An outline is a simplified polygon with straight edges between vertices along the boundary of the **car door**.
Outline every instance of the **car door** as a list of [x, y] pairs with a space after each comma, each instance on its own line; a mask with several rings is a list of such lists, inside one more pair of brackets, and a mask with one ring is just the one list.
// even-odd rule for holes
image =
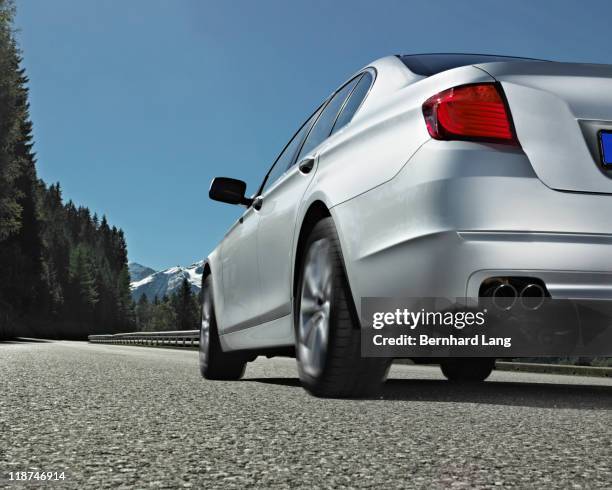
[[222, 304], [222, 313], [217, 319], [220, 333], [224, 334], [245, 328], [256, 322], [258, 312], [260, 283], [256, 237], [257, 229], [260, 217], [253, 208], [249, 207], [230, 229], [222, 241], [220, 250], [223, 299]]
[[315, 114], [302, 128], [299, 133], [309, 132], [304, 141], [287, 159], [287, 170], [274, 182], [266, 182], [259, 197], [261, 206], [259, 210], [260, 220], [257, 233], [258, 254], [261, 286], [260, 298], [262, 311], [271, 320], [290, 314], [292, 310], [291, 299], [292, 294], [291, 281], [293, 240], [299, 206], [302, 198], [316, 171], [316, 148], [330, 135], [339, 111], [359, 80], [359, 75], [343, 86], [329, 99], [320, 112]]

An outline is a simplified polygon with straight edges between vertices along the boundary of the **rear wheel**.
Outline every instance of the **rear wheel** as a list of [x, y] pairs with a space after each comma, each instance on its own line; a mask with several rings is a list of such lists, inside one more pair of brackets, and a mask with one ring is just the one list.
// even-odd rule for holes
[[222, 351], [219, 339], [214, 309], [212, 290], [211, 275], [204, 280], [202, 295], [203, 293], [202, 316], [199, 346], [199, 363], [201, 375], [206, 379], [219, 380], [237, 380], [241, 378], [244, 373], [246, 365], [246, 358], [238, 353], [227, 353]]
[[450, 358], [442, 361], [440, 366], [443, 374], [448, 380], [456, 382], [482, 382], [490, 375], [495, 365], [495, 360], [488, 358]]
[[296, 355], [299, 375], [302, 385], [315, 396], [330, 397], [364, 397], [374, 395], [379, 389], [386, 376], [391, 360], [387, 359], [361, 357], [360, 328], [354, 309], [344, 269], [341, 251], [336, 231], [331, 218], [326, 218], [315, 225], [306, 242], [299, 270], [299, 280], [295, 303]]

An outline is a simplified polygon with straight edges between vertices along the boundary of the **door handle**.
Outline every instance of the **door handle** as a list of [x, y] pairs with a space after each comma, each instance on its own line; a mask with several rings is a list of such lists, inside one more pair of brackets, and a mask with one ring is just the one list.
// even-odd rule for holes
[[255, 210], [259, 211], [262, 207], [263, 203], [263, 198], [262, 196], [258, 196], [253, 199], [252, 206]]
[[299, 170], [304, 174], [308, 174], [313, 169], [315, 162], [315, 161], [314, 157], [305, 157], [298, 165]]

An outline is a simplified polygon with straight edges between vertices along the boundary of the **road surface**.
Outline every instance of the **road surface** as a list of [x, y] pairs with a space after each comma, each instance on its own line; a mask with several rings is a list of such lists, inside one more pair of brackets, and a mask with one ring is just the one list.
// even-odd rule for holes
[[0, 343], [0, 487], [9, 486], [9, 471], [65, 471], [66, 480], [56, 485], [68, 488], [110, 488], [118, 485], [155, 488], [336, 487], [409, 488], [467, 487], [612, 488], [612, 379], [495, 371], [487, 383], [473, 387], [454, 386], [443, 380], [437, 367], [394, 365], [380, 400], [321, 400], [308, 395], [299, 385], [293, 359], [259, 359], [247, 367], [244, 381], [214, 382], [200, 379], [195, 350], [99, 345], [75, 342]]

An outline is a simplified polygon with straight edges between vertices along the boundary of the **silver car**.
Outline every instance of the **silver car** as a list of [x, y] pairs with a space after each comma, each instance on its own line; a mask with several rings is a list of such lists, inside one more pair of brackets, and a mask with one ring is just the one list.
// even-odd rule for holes
[[[554, 298], [612, 298], [612, 66], [565, 63], [499, 56], [456, 54], [431, 54], [384, 57], [361, 69], [324, 101], [297, 131], [278, 156], [253, 196], [245, 197], [246, 183], [236, 179], [214, 178], [210, 188], [210, 198], [247, 208], [205, 262], [200, 357], [201, 374], [209, 379], [239, 379], [247, 362], [259, 355], [295, 355], [302, 385], [314, 395], [347, 397], [372, 395], [386, 376], [390, 360], [360, 356], [360, 304], [363, 297], [421, 297], [476, 298], [503, 291], [505, 296], [544, 295]], [[443, 374], [454, 380], [485, 380], [494, 365], [491, 359], [442, 359]]]

